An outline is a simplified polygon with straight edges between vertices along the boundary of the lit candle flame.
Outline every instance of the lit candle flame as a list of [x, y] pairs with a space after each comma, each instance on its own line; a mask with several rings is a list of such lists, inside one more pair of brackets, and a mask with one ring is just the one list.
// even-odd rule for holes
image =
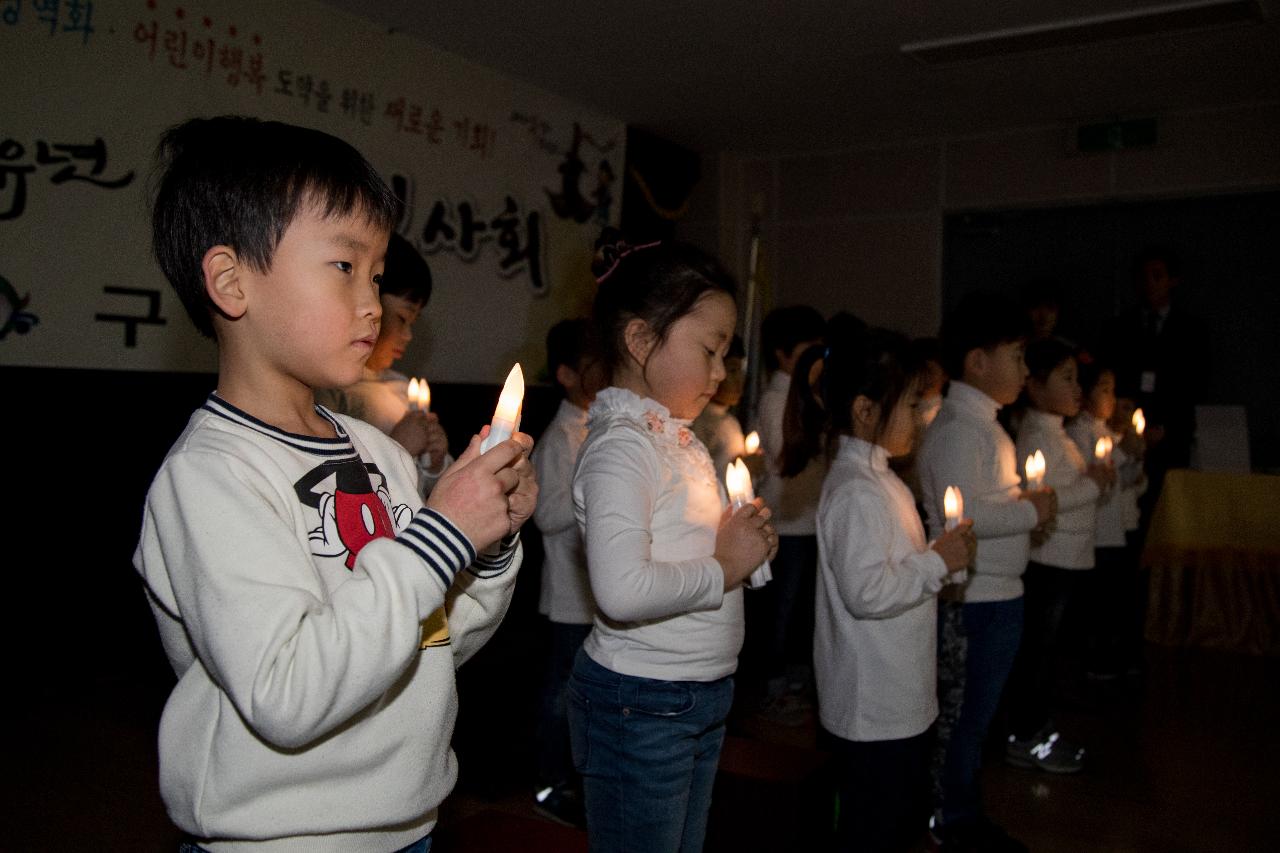
[[760, 443], [760, 438], [757, 431], [751, 431], [745, 438], [745, 452], [749, 455], [754, 455], [759, 451]]
[[944, 499], [945, 530], [950, 530], [955, 528], [963, 518], [963, 498], [960, 490], [954, 486], [950, 486], [945, 490]]
[[1042, 488], [1045, 471], [1045, 460], [1041, 449], [1027, 457], [1025, 465], [1025, 471], [1029, 489], [1036, 490]]
[[1136, 434], [1141, 437], [1145, 431], [1146, 421], [1143, 411], [1140, 407], [1133, 412], [1132, 421]]
[[1113, 447], [1113, 442], [1111, 438], [1107, 436], [1102, 436], [1097, 441], [1095, 445], [1095, 458], [1100, 461], [1104, 461], [1109, 460]]
[[495, 411], [490, 432], [482, 444], [481, 451], [485, 451], [507, 439], [518, 429], [525, 387], [521, 365], [517, 362], [508, 374]]
[[725, 473], [725, 480], [726, 488], [730, 502], [736, 506], [740, 504], [742, 495], [745, 493], [741, 480], [740, 471], [735, 461], [728, 464]]
[[407, 395], [409, 401], [410, 407], [424, 412], [429, 411], [430, 407], [431, 394], [428, 383], [425, 379], [420, 380], [412, 377], [409, 382]]

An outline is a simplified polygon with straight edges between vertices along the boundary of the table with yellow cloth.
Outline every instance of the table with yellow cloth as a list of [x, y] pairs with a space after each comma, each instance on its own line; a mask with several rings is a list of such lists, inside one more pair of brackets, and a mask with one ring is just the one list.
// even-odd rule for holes
[[1147, 640], [1166, 645], [1191, 646], [1280, 656], [1280, 476], [1172, 470], [1168, 472], [1150, 524], [1141, 564], [1150, 570], [1149, 603], [1145, 632]]

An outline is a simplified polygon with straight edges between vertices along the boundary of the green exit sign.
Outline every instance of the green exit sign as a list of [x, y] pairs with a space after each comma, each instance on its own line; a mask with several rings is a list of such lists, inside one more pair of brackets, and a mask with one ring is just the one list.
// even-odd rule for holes
[[1079, 126], [1077, 134], [1078, 149], [1083, 152], [1097, 152], [1155, 145], [1157, 141], [1157, 121], [1153, 118], [1101, 123]]

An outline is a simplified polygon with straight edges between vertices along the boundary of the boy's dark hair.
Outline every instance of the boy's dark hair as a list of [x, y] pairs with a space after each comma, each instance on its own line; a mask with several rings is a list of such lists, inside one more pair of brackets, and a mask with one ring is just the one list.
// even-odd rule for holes
[[346, 216], [360, 211], [371, 223], [391, 232], [398, 202], [372, 166], [349, 144], [320, 131], [242, 116], [191, 119], [164, 132], [157, 147], [157, 185], [152, 208], [153, 251], [161, 269], [177, 293], [199, 332], [213, 338], [212, 305], [206, 293], [201, 261], [209, 247], [222, 244], [232, 247], [245, 262], [258, 271], [269, 271], [278, 244], [304, 202], [316, 203], [323, 216]]
[[1059, 338], [1051, 337], [1034, 341], [1027, 345], [1025, 359], [1030, 376], [1043, 384], [1052, 372], [1065, 362], [1076, 358], [1077, 352], [1076, 348]]
[[[864, 396], [881, 407], [875, 435], [882, 434], [896, 405], [921, 370], [907, 337], [896, 332], [879, 328], [868, 328], [862, 334], [833, 340], [828, 346], [814, 346], [806, 349], [797, 362], [784, 411], [781, 472], [784, 477], [796, 476], [822, 451], [824, 442], [834, 442], [839, 435], [853, 433], [852, 405], [858, 396]], [[810, 386], [808, 379], [811, 369], [818, 360], [823, 363], [816, 386]]]
[[1030, 335], [1030, 322], [1028, 314], [1018, 305], [1007, 297], [992, 292], [974, 292], [964, 297], [958, 306], [944, 318], [939, 335], [942, 354], [942, 365], [946, 373], [954, 379], [963, 379], [965, 357], [975, 349], [991, 350], [1003, 344], [1027, 340]]
[[588, 354], [590, 343], [590, 324], [585, 318], [573, 318], [559, 321], [551, 327], [546, 336], [547, 362], [548, 375], [552, 382], [558, 384], [556, 376], [559, 367], [564, 364], [579, 373], [584, 357]]
[[407, 239], [393, 231], [388, 245], [384, 269], [379, 284], [379, 295], [397, 296], [424, 307], [431, 297], [433, 284], [432, 274], [426, 261]]
[[1136, 282], [1140, 282], [1144, 276], [1145, 268], [1148, 263], [1157, 261], [1164, 262], [1169, 278], [1181, 278], [1182, 268], [1180, 260], [1177, 254], [1171, 247], [1160, 245], [1153, 245], [1146, 247], [1136, 255], [1131, 270], [1131, 279]]
[[736, 283], [714, 258], [691, 245], [679, 242], [663, 242], [632, 247], [624, 243], [600, 244], [591, 270], [597, 275], [598, 288], [593, 307], [593, 317], [599, 353], [610, 374], [624, 363], [627, 356], [624, 334], [628, 322], [637, 318], [646, 322], [660, 346], [665, 341], [673, 324], [688, 313], [705, 294], [719, 292], [736, 299]]
[[775, 351], [780, 350], [788, 354], [802, 342], [824, 340], [827, 328], [821, 314], [814, 308], [804, 305], [794, 305], [774, 309], [764, 318], [761, 329], [762, 350], [767, 370], [774, 371], [780, 367]]

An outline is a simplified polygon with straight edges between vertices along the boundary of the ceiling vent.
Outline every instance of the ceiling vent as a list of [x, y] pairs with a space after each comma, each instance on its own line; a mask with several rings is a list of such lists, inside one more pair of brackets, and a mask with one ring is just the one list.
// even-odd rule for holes
[[1200, 30], [1263, 20], [1264, 16], [1258, 0], [1204, 0], [1197, 2], [1156, 6], [1108, 14], [1084, 17], [1041, 24], [917, 42], [901, 45], [900, 51], [928, 65], [950, 64], [1026, 52], [1060, 49], [1111, 40], [1158, 35], [1190, 30]]

